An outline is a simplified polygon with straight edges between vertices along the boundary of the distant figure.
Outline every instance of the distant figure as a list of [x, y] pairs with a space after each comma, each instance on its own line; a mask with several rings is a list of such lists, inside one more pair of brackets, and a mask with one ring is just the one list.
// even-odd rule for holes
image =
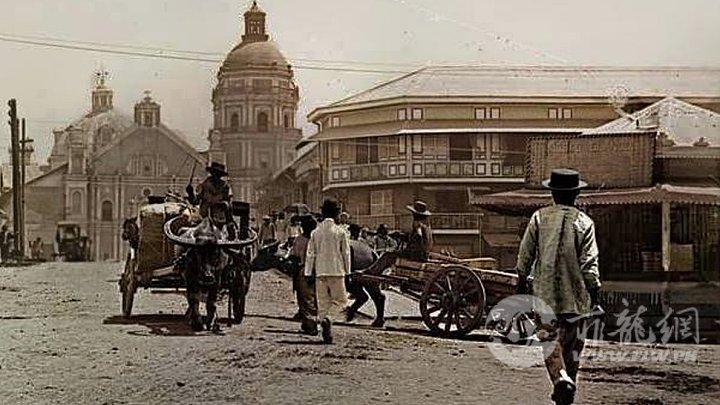
[[432, 214], [428, 209], [426, 203], [418, 200], [412, 205], [406, 207], [413, 215], [413, 222], [411, 231], [408, 237], [408, 242], [405, 249], [400, 255], [411, 260], [426, 262], [433, 247], [433, 238], [432, 231], [428, 223], [428, 219]]
[[285, 212], [279, 212], [276, 217], [275, 223], [276, 233], [276, 239], [282, 243], [285, 243], [289, 235], [288, 236], [289, 225], [285, 218]]
[[350, 214], [344, 211], [339, 214], [337, 221], [338, 225], [347, 233], [348, 237], [349, 237]]
[[9, 234], [7, 225], [3, 225], [0, 229], [0, 259], [3, 263], [9, 260], [9, 254], [10, 246], [8, 242], [9, 238]]
[[386, 252], [391, 252], [397, 250], [397, 243], [394, 239], [390, 237], [388, 233], [388, 229], [386, 224], [380, 224], [377, 229], [375, 237], [373, 239], [373, 246], [377, 253], [381, 255]]
[[263, 222], [260, 226], [259, 235], [259, 239], [262, 245], [266, 245], [271, 243], [277, 240], [276, 229], [271, 217], [266, 214], [262, 219]]
[[30, 258], [33, 260], [40, 260], [42, 257], [42, 239], [39, 237], [34, 240], [29, 241]]
[[558, 319], [546, 327], [551, 331], [547, 340], [556, 341], [554, 345], [544, 346], [546, 367], [553, 386], [552, 400], [557, 404], [573, 404], [575, 395], [580, 355], [584, 346], [584, 337], [579, 334], [585, 322], [576, 318], [591, 312], [603, 313], [598, 303], [600, 280], [598, 260], [599, 253], [595, 237], [595, 229], [593, 220], [575, 207], [575, 201], [580, 192], [587, 184], [581, 181], [578, 171], [568, 169], [554, 169], [551, 174], [551, 179], [543, 181], [543, 186], [551, 190], [554, 205], [540, 209], [533, 214], [523, 236], [518, 255], [517, 265], [519, 294], [531, 293], [528, 278], [532, 276], [532, 293], [550, 307]]
[[333, 220], [340, 212], [338, 201], [332, 199], [326, 199], [321, 208], [323, 220], [312, 233], [308, 245], [306, 256], [305, 273], [306, 277], [315, 277], [318, 318], [321, 322], [323, 342], [330, 345], [333, 341], [332, 330], [332, 322], [333, 316], [344, 308], [347, 301], [347, 294], [345, 286], [345, 277], [350, 274], [351, 264], [351, 255], [348, 234]]

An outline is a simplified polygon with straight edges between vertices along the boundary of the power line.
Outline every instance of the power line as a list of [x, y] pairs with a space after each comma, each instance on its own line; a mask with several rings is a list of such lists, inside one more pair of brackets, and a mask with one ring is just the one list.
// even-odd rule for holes
[[[161, 59], [179, 60], [219, 64], [224, 61], [220, 58], [212, 58], [211, 55], [223, 55], [219, 53], [180, 50], [176, 49], [112, 44], [87, 41], [68, 41], [49, 37], [11, 36], [0, 34], [0, 41], [30, 45], [81, 51], [104, 53], [129, 56], [134, 56]], [[337, 61], [313, 59], [300, 59], [295, 60], [311, 63], [307, 65], [299, 64], [293, 66], [293, 68], [303, 70], [318, 70], [357, 73], [392, 74], [405, 74], [408, 70], [334, 66], [320, 66], [314, 64], [345, 64], [399, 66], [412, 66], [417, 67], [416, 65], [372, 62], [344, 61]], [[209, 55], [207, 56], [185, 56], [184, 54]], [[168, 52], [177, 53], [175, 55], [162, 52]]]

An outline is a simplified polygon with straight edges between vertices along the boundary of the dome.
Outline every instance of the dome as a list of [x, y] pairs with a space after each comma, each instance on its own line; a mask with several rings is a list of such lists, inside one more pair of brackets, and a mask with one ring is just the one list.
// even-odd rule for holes
[[124, 131], [128, 128], [133, 125], [133, 120], [128, 116], [113, 109], [97, 113], [90, 113], [71, 123], [70, 126], [80, 130], [85, 133], [90, 134], [94, 134], [100, 127], [109, 127], [116, 133], [120, 133]]
[[258, 42], [242, 43], [234, 48], [227, 56], [223, 64], [222, 69], [227, 70], [241, 69], [256, 66], [276, 66], [284, 69], [288, 67], [289, 63], [276, 46], [274, 42], [270, 41], [262, 41]]

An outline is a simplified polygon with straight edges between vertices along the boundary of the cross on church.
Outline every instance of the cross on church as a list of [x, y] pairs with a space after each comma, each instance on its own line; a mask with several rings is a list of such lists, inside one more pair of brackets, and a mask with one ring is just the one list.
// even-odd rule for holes
[[106, 80], [109, 76], [109, 72], [102, 68], [95, 73], [96, 77], [96, 85], [99, 87], [104, 86]]

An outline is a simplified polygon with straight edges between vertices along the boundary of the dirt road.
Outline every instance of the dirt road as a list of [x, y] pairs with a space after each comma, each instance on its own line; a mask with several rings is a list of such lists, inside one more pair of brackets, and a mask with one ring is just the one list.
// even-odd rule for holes
[[[121, 263], [50, 263], [24, 268], [0, 268], [0, 404], [352, 404], [548, 404], [549, 383], [542, 367], [515, 370], [496, 360], [488, 348], [488, 336], [479, 333], [462, 340], [446, 340], [428, 337], [419, 323], [407, 321], [389, 321], [387, 330], [370, 329], [366, 318], [336, 329], [336, 345], [318, 345], [319, 339], [297, 334], [298, 325], [287, 318], [295, 311], [289, 283], [274, 273], [255, 273], [248, 304], [248, 316], [242, 325], [224, 329], [224, 334], [192, 333], [183, 323], [184, 299], [178, 295], [138, 293], [132, 320], [122, 320], [117, 284]], [[579, 404], [720, 404], [720, 351], [718, 346], [666, 347], [625, 346], [594, 343], [581, 371]], [[696, 359], [655, 361], [632, 353], [657, 353], [689, 349], [696, 353]], [[602, 357], [603, 349], [631, 355], [622, 359]]]

